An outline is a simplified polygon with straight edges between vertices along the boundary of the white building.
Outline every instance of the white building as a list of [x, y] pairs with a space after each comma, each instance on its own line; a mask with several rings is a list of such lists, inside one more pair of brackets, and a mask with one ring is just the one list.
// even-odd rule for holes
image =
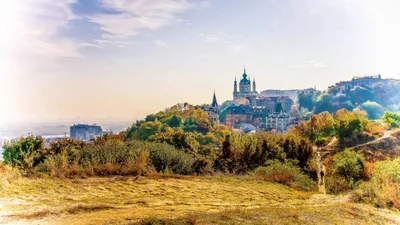
[[290, 114], [286, 113], [275, 113], [271, 114], [266, 117], [266, 128], [269, 130], [275, 130], [281, 132], [286, 132], [292, 123], [292, 118]]

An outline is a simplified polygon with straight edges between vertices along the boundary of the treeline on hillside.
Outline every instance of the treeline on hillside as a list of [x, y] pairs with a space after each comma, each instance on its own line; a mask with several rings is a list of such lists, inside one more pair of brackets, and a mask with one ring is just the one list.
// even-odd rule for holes
[[298, 98], [300, 110], [308, 112], [309, 117], [312, 113], [317, 114], [326, 111], [332, 114], [338, 110], [343, 108], [351, 111], [356, 108], [366, 111], [369, 119], [379, 119], [383, 114], [385, 110], [392, 111], [400, 111], [399, 105], [400, 99], [399, 100], [400, 86], [397, 84], [391, 84], [386, 86], [380, 83], [376, 83], [372, 88], [357, 86], [351, 89], [345, 90], [341, 92], [334, 88], [327, 92], [313, 91], [300, 92]]
[[[341, 149], [382, 136], [385, 128], [381, 123], [368, 120], [366, 112], [356, 109], [349, 111], [345, 109], [338, 110], [333, 116], [328, 112], [312, 115], [310, 120], [302, 122], [284, 134], [273, 132], [260, 132], [248, 135], [232, 132], [223, 125], [213, 124], [207, 120], [207, 114], [200, 109], [188, 104], [179, 104], [158, 113], [147, 116], [145, 120], [138, 121], [125, 131], [118, 134], [108, 134], [86, 142], [69, 139], [61, 139], [45, 147], [43, 137], [31, 136], [7, 143], [4, 147], [3, 158], [5, 163], [18, 168], [28, 175], [46, 174], [56, 177], [76, 177], [122, 175], [175, 174], [187, 175], [222, 174], [254, 174], [257, 179], [282, 183], [294, 187], [299, 186], [304, 189], [311, 190], [310, 184], [316, 179], [319, 166], [315, 159], [313, 145], [325, 146], [336, 136]], [[327, 163], [327, 188], [333, 193], [354, 188], [358, 181], [368, 179], [364, 159], [357, 153], [347, 150], [341, 155], [336, 156]], [[387, 112], [382, 119], [388, 126], [397, 128], [400, 124], [400, 114]], [[355, 164], [356, 171], [346, 171]]]
[[204, 153], [204, 155], [210, 154], [215, 148], [219, 144], [223, 141], [225, 136], [230, 132], [226, 126], [211, 123], [208, 119], [208, 114], [198, 107], [185, 103], [183, 104], [178, 104], [155, 114], [151, 114], [145, 117], [145, 119], [137, 121], [128, 129], [122, 134], [125, 138], [125, 140], [140, 140], [158, 142], [166, 142], [180, 149], [185, 149], [185, 151]]
[[312, 115], [310, 120], [301, 122], [288, 132], [306, 138], [316, 145], [319, 146], [326, 146], [333, 137], [337, 137], [341, 148], [348, 147], [367, 142], [384, 135], [385, 125], [375, 121], [368, 120], [366, 112], [355, 108], [352, 112], [345, 109], [339, 109], [333, 116], [327, 111]]
[[5, 162], [21, 169], [28, 173], [46, 173], [56, 177], [89, 176], [122, 175], [143, 175], [156, 172], [188, 175], [199, 174], [212, 174], [216, 172], [239, 174], [244, 174], [260, 166], [264, 166], [270, 161], [290, 162], [300, 167], [305, 172], [311, 173], [310, 164], [313, 156], [312, 145], [305, 139], [290, 136], [266, 134], [260, 135], [243, 135], [232, 133], [224, 137], [221, 150], [216, 150], [208, 154], [201, 154], [186, 148], [176, 148], [172, 144], [133, 140], [123, 141], [122, 135], [114, 134], [97, 138], [88, 143], [71, 139], [64, 139], [51, 143], [49, 147], [45, 147], [43, 138], [39, 136], [30, 136], [13, 142], [7, 143], [4, 147], [3, 157]]

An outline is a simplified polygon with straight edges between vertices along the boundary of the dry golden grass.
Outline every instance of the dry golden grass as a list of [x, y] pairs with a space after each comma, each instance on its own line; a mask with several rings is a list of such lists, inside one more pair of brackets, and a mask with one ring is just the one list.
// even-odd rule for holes
[[189, 214], [185, 216], [177, 218], [150, 218], [144, 219], [138, 222], [131, 222], [126, 224], [136, 225], [155, 224], [176, 225], [185, 224], [222, 224], [226, 225], [235, 224], [317, 224], [396, 224], [400, 222], [394, 215], [393, 217], [387, 216], [370, 209], [361, 208], [353, 204], [344, 203], [340, 203], [333, 206], [328, 206], [322, 207], [318, 206], [276, 207], [249, 209], [240, 209], [211, 213]]
[[21, 178], [11, 182], [0, 194], [0, 223], [13, 224], [158, 224], [191, 224], [270, 224], [274, 223], [287, 224], [299, 223], [306, 224], [330, 224], [334, 223], [343, 224], [354, 220], [356, 224], [373, 224], [378, 223], [394, 224], [398, 221], [393, 220], [400, 215], [389, 211], [382, 212], [366, 205], [350, 203], [344, 203], [343, 198], [319, 195], [314, 193], [296, 191], [282, 185], [258, 181], [245, 177], [198, 177], [176, 176], [152, 176], [150, 177], [121, 177], [74, 179], [59, 179], [41, 178], [35, 179]]

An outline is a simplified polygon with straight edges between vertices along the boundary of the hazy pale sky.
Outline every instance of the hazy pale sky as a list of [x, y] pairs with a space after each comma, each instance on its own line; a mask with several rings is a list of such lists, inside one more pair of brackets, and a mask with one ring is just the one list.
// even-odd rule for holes
[[275, 89], [307, 88], [316, 85], [317, 89], [324, 89], [340, 80], [350, 80], [352, 76], [381, 73], [384, 78], [400, 78], [400, 1], [396, 0], [197, 0], [190, 1], [180, 0], [1, 0], [0, 5], [0, 122], [23, 120], [50, 120], [60, 118], [89, 117], [105, 117], [112, 116], [122, 119], [133, 120], [179, 102], [188, 102], [194, 104], [211, 103], [214, 88], [220, 103], [232, 97], [234, 76], [240, 77], [245, 65], [250, 78], [256, 77], [258, 90]]

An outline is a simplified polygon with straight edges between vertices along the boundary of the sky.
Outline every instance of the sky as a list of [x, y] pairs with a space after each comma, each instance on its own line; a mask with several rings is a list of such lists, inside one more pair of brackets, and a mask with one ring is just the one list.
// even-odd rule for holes
[[249, 76], [256, 79], [258, 91], [269, 89], [291, 89], [315, 87], [322, 90], [341, 80], [350, 80], [353, 76], [379, 74], [384, 78], [400, 78], [400, 13], [400, 1], [392, 0], [165, 0], [2, 0], [0, 6], [0, 123], [24, 121], [41, 121], [71, 118], [115, 118], [119, 120], [135, 120], [180, 102], [188, 102], [194, 104], [211, 103], [214, 88], [219, 102], [232, 99], [233, 83], [235, 76], [239, 79], [245, 66]]

